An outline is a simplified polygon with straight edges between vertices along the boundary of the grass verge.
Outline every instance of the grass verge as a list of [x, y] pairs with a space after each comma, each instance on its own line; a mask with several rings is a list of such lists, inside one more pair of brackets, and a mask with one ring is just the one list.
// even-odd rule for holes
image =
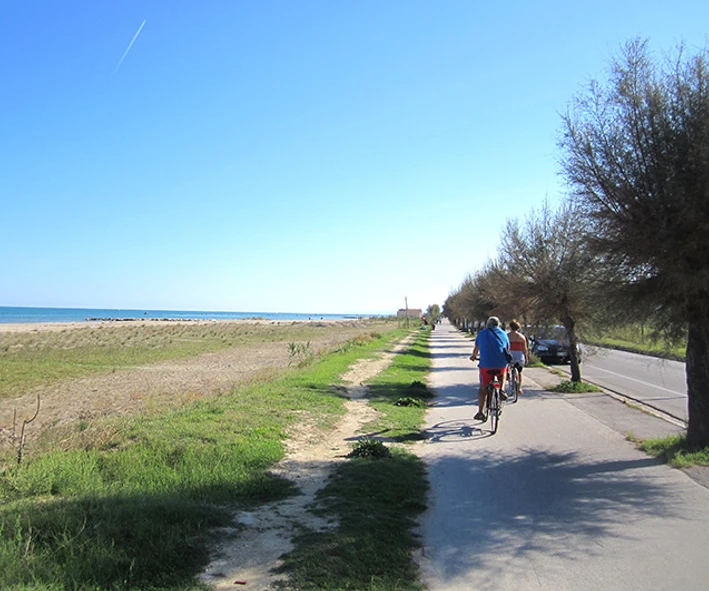
[[425, 509], [426, 482], [423, 464], [418, 458], [402, 449], [391, 449], [391, 457], [378, 459], [368, 458], [354, 458], [339, 467], [326, 488], [321, 491], [317, 499], [321, 514], [329, 517], [337, 526], [326, 532], [306, 532], [295, 538], [296, 549], [286, 556], [281, 571], [289, 575], [289, 583], [283, 585], [283, 589], [303, 591], [327, 590], [390, 591], [420, 591], [423, 587], [419, 581], [418, 570], [410, 555], [419, 544], [412, 532], [417, 515]]
[[411, 345], [393, 360], [392, 364], [368, 384], [368, 398], [370, 403], [380, 414], [379, 418], [366, 426], [369, 436], [389, 441], [402, 442], [419, 440], [424, 437], [420, 430], [427, 402], [434, 396], [423, 382], [431, 367], [428, 345], [429, 331], [417, 333]]
[[579, 393], [598, 392], [602, 392], [603, 390], [597, 386], [583, 381], [577, 382], [569, 380], [565, 380], [555, 386], [548, 388], [549, 391], [563, 393]]
[[404, 334], [395, 330], [385, 335], [359, 336], [306, 368], [294, 369], [273, 382], [236, 389], [229, 394], [144, 416], [124, 417], [110, 422], [110, 438], [84, 439], [79, 447], [35, 455], [21, 465], [6, 465], [0, 473], [0, 588], [20, 590], [125, 591], [143, 590], [186, 591], [205, 588], [194, 579], [207, 565], [210, 532], [215, 526], [231, 525], [231, 510], [285, 497], [293, 492], [293, 483], [269, 474], [268, 469], [283, 456], [285, 431], [292, 422], [308, 420], [319, 426], [331, 425], [343, 411], [342, 400], [331, 386], [356, 359], [373, 354]]
[[534, 368], [538, 367], [547, 367], [541, 360], [540, 358], [530, 351], [529, 350], [528, 363], [524, 366]]
[[670, 437], [644, 440], [637, 442], [639, 448], [647, 453], [660, 459], [674, 467], [679, 468], [687, 467], [695, 465], [709, 465], [709, 448], [696, 449], [688, 445], [685, 436], [681, 435], [668, 436]]
[[296, 538], [294, 550], [285, 556], [281, 572], [288, 575], [290, 581], [282, 586], [283, 590], [318, 591], [419, 591], [423, 589], [412, 553], [420, 544], [413, 532], [417, 515], [425, 510], [427, 483], [423, 461], [400, 447], [385, 447], [381, 440], [410, 441], [419, 437], [426, 404], [411, 403], [410, 400], [424, 402], [432, 395], [422, 382], [430, 366], [427, 347], [428, 331], [416, 334], [414, 343], [394, 359], [393, 363], [369, 385], [370, 403], [382, 413], [382, 418], [367, 427], [368, 434], [353, 450], [349, 461], [339, 465], [327, 486], [319, 493], [316, 502], [316, 510], [331, 521], [334, 527], [324, 532], [306, 531]]
[[652, 342], [636, 342], [618, 338], [606, 337], [597, 337], [589, 340], [584, 340], [584, 344], [635, 353], [656, 357], [681, 361], [685, 361], [686, 350], [686, 346], [672, 346], [666, 343]]

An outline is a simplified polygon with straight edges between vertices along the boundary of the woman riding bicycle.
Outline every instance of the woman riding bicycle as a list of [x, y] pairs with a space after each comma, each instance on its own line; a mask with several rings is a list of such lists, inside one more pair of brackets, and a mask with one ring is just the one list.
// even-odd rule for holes
[[510, 320], [509, 325], [510, 330], [507, 334], [510, 345], [510, 352], [513, 359], [511, 363], [516, 363], [519, 374], [518, 385], [519, 383], [518, 394], [522, 395], [522, 369], [527, 364], [529, 359], [528, 342], [524, 334], [519, 332], [520, 326], [518, 320]]

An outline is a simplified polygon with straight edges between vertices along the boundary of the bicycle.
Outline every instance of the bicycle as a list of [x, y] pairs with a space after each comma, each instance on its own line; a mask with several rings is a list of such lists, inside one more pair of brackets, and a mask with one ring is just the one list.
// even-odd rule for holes
[[507, 382], [508, 388], [508, 400], [511, 404], [517, 402], [520, 386], [520, 365], [514, 361], [509, 364], [508, 371], [508, 378]]
[[498, 369], [484, 369], [492, 379], [487, 387], [486, 405], [492, 434], [496, 433], [498, 428], [500, 417], [502, 413], [502, 385], [501, 381], [502, 371]]

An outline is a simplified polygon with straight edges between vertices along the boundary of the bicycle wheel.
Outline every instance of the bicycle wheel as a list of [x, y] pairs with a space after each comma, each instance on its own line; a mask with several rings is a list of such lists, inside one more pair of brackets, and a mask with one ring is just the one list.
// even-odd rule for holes
[[492, 434], [496, 433], [498, 428], [500, 412], [500, 403], [499, 390], [490, 385], [491, 391], [488, 400], [488, 414], [490, 421], [490, 425]]
[[508, 382], [508, 402], [512, 403], [516, 402], [518, 398], [519, 382], [519, 373], [516, 367], [513, 366], [510, 371]]

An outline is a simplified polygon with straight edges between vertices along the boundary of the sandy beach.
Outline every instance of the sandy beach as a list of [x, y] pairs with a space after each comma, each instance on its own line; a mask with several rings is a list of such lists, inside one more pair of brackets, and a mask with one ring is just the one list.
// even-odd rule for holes
[[96, 328], [111, 326], [125, 326], [129, 327], [162, 325], [171, 326], [178, 324], [200, 325], [227, 324], [252, 324], [269, 325], [273, 324], [284, 325], [296, 323], [325, 324], [351, 323], [351, 320], [319, 319], [273, 320], [261, 318], [250, 318], [246, 319], [212, 320], [159, 319], [147, 320], [142, 319], [128, 320], [117, 319], [111, 320], [96, 320], [76, 322], [49, 322], [27, 323], [0, 323], [0, 333], [11, 332], [27, 332], [58, 331], [89, 327]]

